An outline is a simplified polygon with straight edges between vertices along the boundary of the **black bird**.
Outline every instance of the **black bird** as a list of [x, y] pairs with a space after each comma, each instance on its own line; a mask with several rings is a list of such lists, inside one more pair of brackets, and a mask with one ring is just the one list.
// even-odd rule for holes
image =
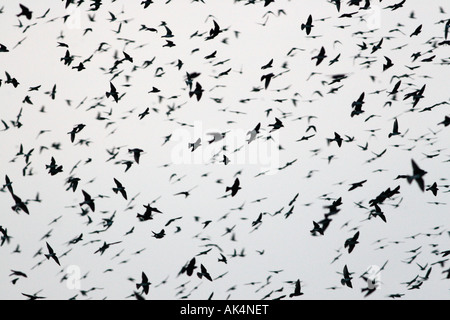
[[27, 275], [24, 273], [20, 271], [12, 270], [11, 269], [12, 274], [11, 272], [10, 276], [14, 276], [27, 278]]
[[341, 280], [341, 284], [344, 285], [348, 286], [348, 287], [352, 288], [352, 284], [351, 282], [352, 278], [348, 270], [347, 265], [345, 265], [343, 271], [343, 278]]
[[407, 176], [407, 180], [410, 184], [415, 180], [419, 186], [419, 187], [423, 192], [425, 188], [425, 184], [423, 178], [423, 177], [427, 172], [418, 167], [418, 166], [414, 160], [412, 159], [411, 161], [413, 169], [413, 175], [411, 176]]
[[80, 180], [80, 178], [73, 177], [69, 177], [67, 180], [67, 182], [69, 185], [67, 189], [66, 190], [67, 192], [70, 188], [74, 192], [76, 191], [78, 184], [78, 183]]
[[226, 192], [230, 191], [231, 189], [231, 196], [234, 197], [238, 191], [240, 188], [241, 190], [240, 183], [240, 182], [238, 178], [236, 178], [234, 184], [230, 187], [226, 187]]
[[195, 268], [198, 268], [194, 265], [196, 264], [196, 260], [195, 257], [194, 257], [181, 269], [180, 273], [182, 273], [187, 272], [185, 273], [189, 276], [192, 276], [193, 273]]
[[383, 212], [377, 203], [375, 203], [373, 204], [375, 209], [370, 212], [370, 216], [380, 217], [386, 224], [387, 221], [386, 217]]
[[334, 141], [337, 143], [340, 148], [342, 145], [343, 139], [339, 134], [335, 132], [334, 134], [335, 136], [332, 140], [331, 138], [327, 138], [327, 143], [329, 144]]
[[123, 52], [124, 56], [124, 60], [126, 60], [132, 63], [133, 63], [133, 58], [128, 54], [124, 51]]
[[426, 191], [430, 191], [432, 192], [434, 196], [436, 196], [439, 189], [438, 189], [436, 181], [435, 183], [434, 181], [433, 185], [427, 188]]
[[84, 197], [84, 201], [79, 204], [81, 206], [85, 204], [87, 204], [92, 211], [93, 212], [95, 212], [95, 204], [94, 200], [86, 191], [82, 190], [83, 195]]
[[48, 250], [48, 254], [45, 254], [45, 257], [48, 259], [52, 258], [59, 266], [60, 264], [60, 263], [58, 259], [58, 258], [53, 250], [50, 245], [46, 242], [46, 243]]
[[283, 123], [277, 118], [275, 118], [275, 123], [273, 124], [269, 124], [270, 127], [273, 127], [270, 132], [272, 132], [281, 128], [282, 127], [284, 127]]
[[398, 93], [398, 90], [401, 84], [401, 81], [402, 80], [398, 81], [391, 92], [388, 92], [389, 95], [394, 95]]
[[365, 93], [363, 92], [360, 96], [357, 101], [352, 102], [352, 108], [354, 108], [351, 113], [351, 117], [358, 115], [364, 112], [362, 109], [362, 107], [364, 103]]
[[5, 45], [1, 44], [0, 45], [0, 52], [9, 52], [9, 51]]
[[57, 174], [63, 171], [63, 166], [61, 165], [57, 165], [55, 160], [52, 156], [50, 165], [46, 165], [46, 168], [49, 169], [49, 172], [52, 176]]
[[191, 96], [195, 95], [198, 102], [201, 98], [204, 91], [204, 90], [200, 84], [201, 83], [196, 82], [196, 85], [195, 90], [189, 92], [189, 97], [193, 97]]
[[388, 138], [391, 138], [393, 136], [402, 134], [398, 131], [398, 121], [396, 118], [394, 121], [393, 130], [390, 134], [389, 132]]
[[4, 188], [6, 187], [11, 194], [14, 194], [12, 186], [12, 183], [8, 176], [9, 175], [5, 175], [5, 185], [3, 185], [3, 189]]
[[375, 44], [372, 48], [372, 50], [371, 54], [375, 53], [376, 51], [380, 50], [383, 42], [383, 37], [376, 46]]
[[314, 27], [314, 25], [312, 25], [312, 15], [309, 15], [309, 16], [306, 23], [304, 25], [302, 22], [301, 26], [301, 30], [307, 29], [306, 30], [306, 34], [309, 35], [311, 31], [312, 27]]
[[12, 84], [15, 88], [20, 84], [16, 79], [16, 78], [11, 77], [9, 73], [5, 71], [5, 74], [7, 78], [5, 82], [5, 84]]
[[359, 187], [362, 187], [365, 182], [367, 182], [367, 180], [364, 180], [359, 182], [353, 183], [352, 182], [350, 189], [349, 187], [348, 191], [351, 191]]
[[133, 148], [135, 149], [128, 149], [129, 154], [130, 153], [133, 153], [134, 159], [135, 160], [137, 164], [139, 164], [140, 156], [143, 151], [144, 150], [137, 148]]
[[144, 7], [144, 9], [148, 8], [149, 5], [153, 3], [153, 1], [151, 0], [145, 0], [141, 2], [141, 5], [145, 6]]
[[359, 234], [360, 234], [358, 230], [352, 238], [349, 238], [345, 241], [344, 246], [346, 249], [348, 246], [348, 253], [351, 253], [358, 242]]
[[119, 99], [119, 95], [114, 85], [110, 82], [110, 91], [105, 93], [107, 98], [111, 96], [113, 97], [116, 103], [118, 103]]
[[272, 73], [268, 73], [270, 74], [263, 75], [260, 80], [263, 81], [264, 81], [264, 85], [265, 89], [267, 89], [269, 85], [271, 80], [275, 75]]
[[46, 297], [38, 296], [36, 295], [38, 294], [33, 294], [33, 295], [22, 293], [22, 295], [23, 295], [29, 299], [30, 300], [46, 299], [44, 298]]
[[116, 187], [112, 190], [117, 194], [119, 192], [121, 193], [123, 197], [127, 200], [127, 194], [125, 188], [116, 178], [113, 178], [116, 185]]
[[148, 294], [149, 290], [149, 286], [152, 284], [148, 281], [148, 279], [145, 273], [143, 271], [142, 274], [142, 278], [141, 283], [137, 283], [136, 286], [136, 287], [138, 290], [141, 286], [142, 288], [144, 293], [147, 294]]
[[73, 62], [74, 58], [70, 53], [69, 50], [66, 50], [65, 56], [60, 59], [60, 61], [64, 61], [64, 64], [68, 66]]
[[138, 115], [138, 116], [141, 121], [145, 116], [149, 114], [149, 107], [147, 107], [145, 111]]
[[402, 1], [396, 4], [385, 7], [386, 8], [388, 8], [392, 10], [393, 11], [398, 9], [402, 7], [403, 7], [403, 5], [406, 1], [407, 0], [402, 0]]
[[11, 207], [13, 211], [17, 212], [20, 210], [24, 211], [25, 213], [29, 214], [29, 211], [27, 207], [26, 203], [24, 203], [21, 199], [21, 198], [14, 194], [12, 194], [12, 196], [15, 202], [15, 205]]
[[324, 46], [323, 48], [322, 46], [318, 55], [311, 58], [311, 60], [317, 59], [316, 64], [317, 67], [327, 56], [325, 50]]
[[441, 124], [445, 126], [446, 128], [449, 124], [450, 126], [450, 118], [449, 116], [445, 116], [444, 120], [442, 122], [438, 123], [438, 125], [442, 125]]
[[419, 25], [415, 30], [410, 36], [410, 37], [419, 35], [421, 33], [422, 29], [422, 25]]
[[31, 11], [25, 6], [21, 4], [19, 4], [21, 9], [21, 11], [17, 16], [19, 17], [23, 15], [24, 16], [29, 20], [31, 20], [32, 16], [32, 11]]
[[99, 252], [100, 252], [100, 255], [104, 255], [102, 254], [112, 245], [118, 244], [122, 242], [120, 241], [116, 242], [110, 243], [103, 242], [105, 243], [96, 251], [93, 253], [95, 254]]
[[261, 69], [264, 69], [262, 70], [266, 69], [271, 68], [273, 63], [273, 59], [271, 59], [268, 63], [261, 67]]
[[291, 298], [295, 296], [299, 296], [303, 295], [303, 292], [301, 292], [301, 284], [299, 279], [297, 279], [297, 281], [295, 283], [295, 288], [293, 293], [290, 293], [289, 297]]
[[218, 34], [222, 32], [219, 25], [218, 24], [214, 19], [213, 21], [214, 26], [209, 32], [209, 36], [204, 40], [210, 40], [215, 38]]
[[79, 124], [77, 125], [72, 129], [73, 130], [67, 133], [70, 134], [71, 140], [72, 144], [73, 143], [75, 139], [75, 135], [81, 131], [85, 126], [84, 124]]
[[313, 221], [313, 229], [309, 231], [313, 234], [314, 236], [316, 232], [317, 232], [322, 235], [324, 234], [324, 230], [317, 222]]
[[393, 64], [391, 59], [385, 56], [386, 62], [383, 66], [383, 71], [385, 71], [394, 65], [395, 64]]
[[163, 238], [165, 235], [165, 230], [163, 229], [158, 233], [154, 233], [156, 232], [152, 231], [153, 235], [154, 238], [159, 239]]
[[201, 279], [203, 277], [204, 277], [210, 281], [213, 281], [210, 275], [207, 270], [203, 265], [202, 263], [201, 266], [201, 272], [197, 272], [197, 276]]

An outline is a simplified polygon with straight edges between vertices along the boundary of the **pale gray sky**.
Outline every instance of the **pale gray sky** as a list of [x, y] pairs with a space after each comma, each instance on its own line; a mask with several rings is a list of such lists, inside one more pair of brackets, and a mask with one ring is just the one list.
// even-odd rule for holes
[[[21, 293], [36, 294], [52, 299], [123, 299], [132, 294], [144, 271], [152, 284], [147, 299], [206, 299], [214, 292], [213, 299], [253, 299], [287, 297], [294, 289], [292, 282], [301, 279], [303, 296], [292, 299], [363, 299], [367, 283], [358, 277], [372, 266], [388, 265], [379, 273], [380, 287], [366, 299], [388, 299], [388, 295], [398, 293], [406, 299], [449, 299], [450, 280], [445, 279], [449, 264], [434, 264], [445, 259], [442, 252], [450, 249], [448, 206], [448, 127], [439, 124], [449, 112], [447, 103], [434, 107], [431, 112], [419, 112], [427, 107], [449, 101], [447, 86], [449, 53], [448, 46], [436, 44], [444, 40], [444, 26], [450, 9], [445, 1], [408, 0], [399, 10], [384, 9], [398, 1], [373, 1], [370, 11], [343, 3], [339, 13], [329, 1], [276, 1], [265, 8], [261, 2], [207, 0], [203, 3], [184, 0], [156, 1], [145, 10], [137, 1], [105, 1], [98, 11], [89, 11], [90, 1], [64, 9], [63, 1], [20, 1], [34, 13], [30, 21], [20, 14], [19, 2], [0, 1], [0, 41], [10, 52], [0, 52], [1, 108], [0, 117], [10, 128], [0, 132], [0, 188], [7, 174], [13, 183], [14, 193], [23, 200], [34, 199], [38, 192], [42, 202], [28, 201], [29, 215], [10, 210], [14, 202], [6, 187], [0, 195], [0, 224], [12, 236], [11, 243], [0, 246], [0, 299], [23, 299]], [[381, 205], [388, 223], [378, 218], [367, 219], [370, 211], [356, 207], [355, 201], [368, 208], [369, 202], [383, 191], [400, 185], [400, 194]], [[341, 196], [343, 204], [323, 236], [312, 237], [313, 221], [320, 221], [327, 210], [323, 207]], [[436, 182], [440, 188], [436, 196], [396, 176], [412, 174], [411, 158], [428, 173], [424, 176], [426, 188]], [[226, 274], [213, 282], [177, 272], [194, 256], [210, 248], [208, 254], [197, 256], [197, 270], [203, 263], [213, 278]], [[134, 59], [118, 65], [113, 83], [123, 97], [117, 104], [105, 95], [113, 75], [107, 72], [124, 51]], [[200, 72], [198, 79], [204, 90], [201, 101], [189, 97], [185, 79], [186, 72]], [[95, 198], [96, 212], [89, 213], [92, 223], [79, 215], [83, 189]], [[208, 144], [209, 132], [227, 132], [227, 150], [212, 162], [210, 155], [220, 151], [223, 142]], [[142, 223], [135, 216], [156, 198], [155, 206], [164, 213]], [[47, 253], [46, 240], [59, 256], [70, 249], [66, 256], [60, 257], [61, 267], [35, 252]], [[425, 86], [424, 97], [411, 113], [412, 99], [404, 100], [404, 95]], [[122, 160], [134, 160], [128, 149], [143, 148], [140, 164], [134, 163], [127, 173]], [[226, 186], [231, 186], [238, 171], [242, 189], [233, 197], [223, 198]], [[351, 118], [352, 104], [365, 91], [364, 113]], [[81, 179], [77, 192], [66, 191], [70, 170], [81, 161], [72, 174]], [[340, 280], [344, 264], [353, 273], [353, 289], [342, 286]], [[111, 190], [116, 177], [125, 187], [132, 205]], [[433, 271], [417, 291], [403, 283], [425, 275], [431, 265]], [[359, 229], [359, 243], [350, 255], [342, 246]], [[403, 74], [400, 92], [390, 106], [384, 106], [391, 98], [387, 94]], [[326, 144], [334, 132], [354, 138], [353, 142]], [[175, 47], [165, 47], [163, 20], [172, 31]], [[52, 156], [64, 171], [51, 177], [46, 168]], [[215, 39], [205, 41], [215, 19], [223, 31]], [[64, 42], [75, 59], [69, 67], [60, 62], [67, 48], [57, 46]], [[249, 145], [246, 134], [261, 122], [260, 137]], [[101, 255], [93, 253], [105, 242], [123, 241]], [[80, 123], [87, 125], [71, 144], [68, 132]], [[271, 134], [274, 140], [265, 140], [277, 116], [285, 126]], [[102, 220], [115, 213], [114, 223], [107, 231], [100, 233]], [[24, 177], [25, 158], [17, 154], [21, 144], [25, 153], [34, 148]], [[29, 276], [12, 284], [11, 270], [21, 270]], [[310, 38], [301, 27], [311, 14], [314, 20]], [[318, 67], [313, 59], [323, 45], [327, 56]], [[396, 117], [403, 136], [388, 137]], [[265, 91], [261, 76], [273, 72], [276, 76]], [[18, 88], [6, 83], [4, 70], [19, 81]], [[334, 74], [347, 74], [347, 78], [336, 84], [328, 85]], [[71, 68], [95, 53], [80, 73]], [[191, 154], [187, 146], [201, 137], [202, 145]], [[347, 192], [351, 183], [367, 180], [363, 187]], [[389, 57], [395, 65], [383, 72], [384, 56]], [[285, 218], [291, 200], [298, 193], [291, 216]], [[260, 227], [254, 231], [251, 223], [264, 213]], [[74, 245], [66, 244], [82, 232], [84, 240]], [[22, 108], [20, 129], [11, 125]], [[372, 46], [384, 38], [382, 48], [371, 55]], [[167, 235], [160, 240], [151, 236], [164, 228]], [[115, 160], [107, 161], [114, 146], [119, 152]], [[422, 23], [422, 33], [410, 38], [410, 34]], [[55, 101], [46, 93], [56, 84]], [[224, 153], [232, 160], [230, 164], [219, 163]], [[151, 112], [140, 121], [138, 116], [149, 106]], [[414, 254], [408, 251], [418, 248], [416, 260], [406, 264]], [[301, 136], [316, 134], [307, 141], [296, 142]], [[339, 18], [340, 14], [358, 12], [351, 18]], [[229, 259], [227, 264], [218, 261], [222, 252]], [[189, 197], [173, 194], [193, 189]], [[234, 249], [238, 254], [244, 249], [245, 257], [232, 257]], [[158, 31], [139, 31], [143, 24]], [[386, 149], [386, 153], [374, 161], [367, 161]], [[102, 287], [83, 296], [79, 291]], [[168, 106], [181, 106], [167, 116]], [[81, 139], [90, 140], [89, 146], [76, 144]], [[272, 58], [274, 67], [261, 70]], [[422, 55], [413, 63], [411, 55], [418, 52]], [[179, 71], [175, 65], [178, 58], [184, 63]], [[143, 62], [154, 59], [151, 65], [142, 69]], [[171, 140], [163, 146], [164, 137], [172, 134]], [[77, 272], [88, 277], [76, 281]], [[29, 95], [33, 105], [22, 102]], [[327, 92], [343, 85], [334, 95]], [[296, 160], [282, 171], [277, 168]], [[204, 59], [216, 50], [216, 58]], [[340, 53], [339, 62], [328, 65]], [[60, 143], [60, 151], [53, 148], [52, 143]], [[223, 235], [227, 229], [235, 226], [231, 234]], [[435, 55], [433, 62], [420, 61]], [[215, 77], [231, 68], [227, 76]], [[369, 48], [360, 52], [363, 41]], [[148, 93], [155, 86], [160, 93]], [[96, 51], [104, 41], [103, 52]], [[201, 223], [212, 220], [205, 229]], [[41, 84], [38, 91], [27, 91]], [[169, 219], [180, 218], [167, 226]], [[134, 226], [134, 233], [124, 236]], [[66, 273], [69, 280], [60, 281]], [[51, 230], [50, 238], [42, 239]]]

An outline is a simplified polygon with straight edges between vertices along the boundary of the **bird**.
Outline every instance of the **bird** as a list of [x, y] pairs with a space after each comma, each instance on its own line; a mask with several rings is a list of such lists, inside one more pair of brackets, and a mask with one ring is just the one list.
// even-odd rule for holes
[[418, 185], [422, 192], [424, 191], [425, 187], [425, 183], [423, 177], [423, 176], [427, 174], [428, 173], [420, 168], [419, 167], [414, 160], [415, 159], [411, 159], [411, 163], [413, 168], [413, 175], [409, 176], [408, 174], [407, 179], [408, 183], [410, 184], [413, 182], [411, 181], [416, 181]]
[[393, 64], [391, 59], [385, 56], [386, 62], [387, 63], [383, 64], [383, 71], [385, 71], [393, 66], [395, 64]]
[[148, 279], [145, 273], [143, 272], [142, 271], [141, 278], [142, 279], [140, 283], [136, 283], [136, 288], [139, 289], [142, 287], [143, 293], [145, 293], [147, 295], [149, 292], [149, 287], [151, 284], [148, 280]]
[[212, 282], [213, 281], [212, 278], [205, 267], [201, 263], [200, 270], [202, 271], [198, 272], [197, 271], [197, 275], [201, 280], [203, 276], [204, 277], [210, 281]]
[[411, 37], [416, 36], [420, 34], [422, 30], [422, 24], [418, 26], [410, 36]]
[[359, 187], [362, 187], [365, 182], [367, 182], [367, 180], [364, 180], [359, 182], [353, 183], [352, 182], [350, 189], [349, 187], [348, 191], [351, 191]]
[[76, 134], [80, 132], [81, 130], [85, 128], [86, 125], [84, 124], [79, 124], [77, 125], [72, 129], [73, 130], [67, 133], [70, 134], [71, 142], [73, 143], [75, 139]]
[[163, 229], [158, 233], [156, 233], [152, 231], [153, 235], [154, 238], [159, 239], [163, 238], [165, 235], [165, 230]]
[[148, 8], [150, 4], [154, 3], [153, 2], [152, 0], [145, 0], [141, 2], [141, 6], [142, 4], [144, 7], [144, 9]]
[[346, 264], [343, 269], [343, 278], [341, 280], [341, 284], [346, 286], [350, 288], [353, 288], [351, 280], [353, 279], [350, 274], [348, 270], [348, 268]]
[[309, 15], [309, 16], [305, 24], [302, 23], [301, 26], [301, 30], [305, 30], [307, 35], [309, 35], [311, 31], [312, 27], [314, 27], [314, 25], [312, 25], [312, 20], [313, 22], [312, 15]]
[[24, 16], [29, 20], [33, 19], [32, 18], [32, 11], [31, 11], [25, 6], [21, 4], [19, 4], [20, 8], [21, 8], [21, 12], [16, 16], [19, 16], [17, 17]]
[[267, 90], [272, 79], [275, 75], [273, 73], [270, 73], [266, 74], [262, 76], [261, 76], [260, 80], [263, 81], [264, 81], [264, 88]]
[[198, 102], [201, 98], [203, 94], [204, 90], [201, 85], [200, 83], [196, 82], [195, 90], [189, 92], [189, 96], [191, 97], [195, 95]]
[[231, 191], [231, 196], [234, 197], [241, 188], [240, 186], [240, 182], [238, 178], [236, 178], [232, 186], [230, 187], [226, 187], [226, 192]]
[[261, 67], [262, 70], [270, 68], [272, 68], [273, 64], [273, 57], [269, 62]]
[[79, 204], [80, 206], [87, 205], [88, 205], [92, 212], [95, 212], [95, 201], [86, 191], [82, 190], [83, 195], [84, 197], [84, 201]]
[[313, 221], [313, 229], [310, 231], [313, 235], [317, 232], [322, 235], [324, 235], [324, 231], [323, 229], [317, 222]]
[[143, 151], [143, 150], [138, 148], [134, 148], [132, 149], [128, 149], [128, 152], [133, 154], [134, 159], [137, 164], [139, 164], [140, 156]]
[[435, 181], [433, 184], [426, 189], [426, 191], [431, 191], [435, 197], [436, 195], [437, 197], [437, 193], [439, 189], [437, 186], [437, 184]]
[[284, 127], [284, 126], [282, 122], [282, 121], [277, 118], [275, 118], [275, 122], [274, 124], [270, 124], [268, 125], [272, 127], [272, 128], [270, 132], [272, 132], [281, 128]]
[[60, 267], [60, 263], [58, 259], [58, 258], [53, 250], [50, 245], [46, 242], [46, 245], [48, 250], [48, 254], [45, 254], [45, 257], [48, 259], [52, 258]]
[[116, 89], [114, 85], [110, 81], [110, 91], [105, 93], [107, 98], [111, 96], [117, 104], [119, 100], [119, 94]]
[[14, 194], [11, 194], [15, 202], [15, 205], [11, 207], [13, 211], [18, 212], [21, 210], [25, 212], [27, 214], [29, 214], [29, 211], [27, 206], [25, 202], [22, 201], [20, 197]]
[[349, 238], [345, 241], [344, 246], [346, 248], [348, 248], [348, 253], [351, 253], [354, 249], [357, 243], [358, 245], [359, 241], [358, 243], [359, 234], [360, 234], [358, 230], [354, 235], [353, 237]]
[[392, 136], [401, 135], [401, 133], [397, 130], [399, 130], [398, 127], [398, 121], [396, 118], [394, 121], [393, 128], [392, 132], [388, 134], [388, 138], [391, 138]]
[[117, 186], [113, 188], [113, 191], [117, 194], [119, 192], [120, 192], [125, 200], [127, 200], [127, 194], [125, 189], [121, 183], [115, 178], [113, 178], [116, 185]]
[[297, 279], [295, 283], [295, 287], [294, 292], [290, 293], [289, 296], [291, 298], [296, 296], [300, 296], [304, 294], [305, 293], [301, 292], [301, 284], [299, 279]]
[[327, 140], [328, 146], [331, 142], [335, 141], [340, 148], [342, 145], [343, 139], [339, 134], [335, 132], [334, 134], [334, 138], [327, 138]]
[[316, 66], [320, 65], [323, 60], [327, 57], [326, 52], [324, 47], [322, 46], [320, 50], [319, 54], [311, 58], [312, 60], [317, 59], [316, 64]]

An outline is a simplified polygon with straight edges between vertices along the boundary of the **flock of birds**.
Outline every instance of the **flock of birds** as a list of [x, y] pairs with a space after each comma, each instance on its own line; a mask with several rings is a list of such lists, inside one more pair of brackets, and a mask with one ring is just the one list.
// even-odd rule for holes
[[[396, 241], [397, 233], [376, 241], [379, 251], [390, 245], [406, 247], [418, 240], [424, 244], [406, 251], [410, 256], [395, 266], [413, 272], [413, 279], [401, 283], [399, 292], [382, 292], [378, 277], [398, 256], [389, 256], [376, 273], [355, 269], [352, 258], [365, 240], [363, 224], [377, 231], [396, 221], [395, 214], [407, 200], [427, 211], [420, 213], [425, 222], [434, 210], [444, 213], [441, 221], [448, 224], [448, 196], [450, 183], [446, 182], [450, 160], [446, 154], [450, 122], [447, 84], [433, 83], [433, 77], [445, 73], [450, 64], [450, 19], [445, 7], [427, 9], [434, 14], [420, 22], [409, 1], [316, 0], [313, 4], [333, 11], [331, 17], [306, 14], [308, 5], [277, 0], [231, 0], [226, 4], [238, 10], [265, 12], [261, 22], [250, 21], [260, 33], [294, 15], [298, 25], [287, 36], [300, 39], [281, 56], [270, 57], [263, 51], [251, 52], [266, 62], [256, 68], [237, 66], [233, 59], [224, 58], [223, 50], [243, 50], [239, 41], [248, 31], [235, 29], [211, 13], [204, 22], [184, 17], [185, 28], [199, 28], [186, 40], [167, 20], [152, 26], [117, 6], [138, 6], [121, 0], [62, 0], [41, 13], [41, 5], [11, 3], [0, 9], [0, 21], [9, 15], [18, 21], [11, 33], [0, 36], [0, 61], [16, 61], [9, 66], [1, 62], [0, 94], [2, 102], [0, 139], [2, 143], [0, 197], [0, 249], [2, 270], [1, 279], [10, 283], [1, 298], [60, 299], [51, 289], [31, 289], [54, 282], [57, 287], [75, 280], [67, 266], [89, 264], [90, 270], [76, 279], [82, 283], [97, 283], [90, 288], [78, 288], [68, 299], [110, 298], [108, 288], [122, 282], [123, 299], [158, 299], [158, 289], [166, 286], [174, 299], [235, 299], [281, 299], [308, 298], [313, 279], [305, 278], [301, 271], [292, 279], [283, 279], [284, 265], [295, 268], [289, 260], [275, 262], [283, 268], [269, 271], [263, 279], [254, 279], [262, 257], [271, 265], [273, 248], [239, 249], [234, 245], [250, 246], [252, 236], [273, 229], [286, 235], [283, 225], [308, 224], [306, 247], [322, 237], [321, 246], [335, 247], [335, 236], [344, 236], [329, 267], [336, 276], [336, 283], [323, 291], [335, 291], [338, 298], [346, 297], [342, 290], [356, 290], [361, 297], [400, 298], [419, 288], [432, 277], [449, 290], [450, 270], [446, 264], [450, 251], [450, 233], [444, 225]], [[160, 154], [170, 153], [175, 129], [193, 129], [192, 119], [203, 117], [200, 102], [227, 130], [209, 133], [211, 140], [196, 136], [182, 147], [192, 155], [209, 146], [220, 146], [207, 164], [201, 164], [202, 175], [197, 174], [198, 165], [154, 164]], [[16, 75], [20, 63], [14, 55], [34, 37], [46, 37], [38, 29], [43, 26], [58, 28], [59, 37], [50, 40], [58, 50], [58, 60], [50, 52], [48, 69], [64, 66], [64, 75], [56, 75], [52, 83], [37, 83], [31, 69], [29, 78]], [[246, 164], [233, 163], [234, 156], [251, 145], [276, 142], [279, 155], [301, 149], [302, 154], [271, 172], [261, 171], [254, 175]], [[396, 22], [396, 28], [381, 33], [377, 28], [348, 33], [353, 24], [361, 23], [376, 5], [386, 17], [408, 10], [408, 20]], [[179, 4], [172, 1], [144, 0], [137, 10], [154, 18], [164, 5], [176, 11]], [[84, 40], [71, 42], [64, 25], [79, 12], [90, 21], [72, 32]], [[55, 105], [81, 116], [63, 129], [65, 136], [52, 135], [61, 130]], [[113, 40], [94, 43], [97, 49], [88, 57], [79, 53], [94, 42], [93, 34], [106, 25]], [[227, 143], [230, 130], [245, 123], [247, 136], [235, 150]], [[85, 98], [82, 90], [68, 90], [79, 85], [78, 74], [90, 72], [90, 88], [100, 94]], [[333, 185], [316, 177], [320, 170], [305, 167], [306, 154], [317, 166], [331, 168]], [[292, 63], [313, 70], [302, 88], [297, 85], [298, 74], [290, 80]], [[148, 121], [155, 121], [143, 127], [150, 132], [146, 138], [160, 145], [150, 149], [132, 135]], [[315, 201], [299, 204], [306, 197], [297, 187], [297, 183], [321, 190]], [[318, 106], [330, 102], [340, 113], [330, 124]], [[151, 105], [129, 109], [135, 90], [142, 91]], [[359, 181], [335, 181], [343, 174], [363, 170], [367, 175]], [[349, 167], [339, 159], [365, 157], [372, 154], [361, 168]], [[253, 265], [242, 277], [251, 281], [243, 283], [236, 271], [243, 257]], [[209, 0], [193, 0], [190, 7], [213, 9], [216, 3]], [[23, 226], [51, 229], [38, 240]], [[396, 150], [409, 158], [401, 173], [397, 169]], [[168, 62], [169, 51], [182, 47], [186, 55]], [[151, 251], [144, 260], [138, 258], [156, 247], [166, 252], [157, 260]], [[232, 80], [243, 79], [248, 88], [233, 91]], [[269, 233], [274, 246], [282, 250], [291, 244], [277, 242], [279, 236]], [[39, 117], [52, 118], [54, 127], [40, 125]], [[334, 43], [330, 46], [322, 40], [324, 27]], [[195, 213], [200, 203], [212, 203], [205, 212]], [[179, 185], [190, 179], [197, 185], [180, 190]], [[395, 58], [398, 51], [410, 55], [408, 62]], [[349, 133], [352, 124], [365, 130], [353, 136]], [[214, 286], [223, 278], [230, 286], [227, 290]], [[178, 246], [164, 241], [184, 235]], [[375, 138], [385, 145], [381, 152], [373, 147]], [[269, 194], [258, 194], [269, 184], [276, 186]], [[133, 265], [134, 274], [124, 274], [123, 265]], [[144, 33], [150, 44], [132, 39]], [[161, 195], [147, 195], [148, 183]], [[429, 39], [423, 35], [430, 30], [442, 30]], [[340, 72], [339, 65], [353, 66], [350, 72]], [[353, 101], [338, 92], [348, 89]], [[35, 59], [31, 44], [25, 54]], [[128, 258], [117, 264], [114, 259], [127, 254]], [[154, 178], [157, 172], [166, 177], [164, 182]], [[423, 205], [424, 194], [435, 199]], [[52, 12], [71, 9], [61, 17]], [[373, 168], [380, 162], [393, 168]], [[93, 175], [109, 177], [98, 183]], [[140, 74], [148, 83], [133, 80]], [[304, 48], [307, 43], [315, 48], [311, 53]], [[337, 226], [343, 215], [350, 220]], [[202, 62], [197, 70], [192, 57]], [[293, 139], [290, 130], [303, 134]], [[284, 78], [292, 83], [282, 88]], [[315, 88], [308, 94], [306, 83]], [[58, 141], [44, 143], [49, 136]], [[49, 211], [60, 212], [49, 219]], [[317, 246], [324, 256], [330, 252]], [[125, 137], [120, 132], [131, 126]], [[152, 59], [141, 58], [159, 52]], [[202, 55], [211, 46], [218, 48]], [[345, 41], [337, 37], [347, 32]], [[277, 46], [284, 48], [282, 36]], [[244, 203], [234, 208], [234, 200]], [[282, 203], [280, 210], [269, 209]], [[36, 100], [45, 104], [39, 110]], [[372, 122], [384, 127], [374, 129]], [[12, 142], [14, 150], [4, 147]], [[357, 53], [346, 57], [347, 50]], [[94, 171], [82, 171], [95, 165]], [[281, 195], [291, 197], [285, 203]], [[302, 10], [288, 10], [295, 5]], [[337, 27], [328, 21], [341, 22]], [[306, 178], [298, 173], [307, 170]], [[332, 153], [321, 159], [319, 154]], [[239, 90], [247, 90], [243, 98]], [[170, 273], [164, 280], [160, 274]], [[280, 186], [274, 181], [284, 179]], [[200, 253], [190, 254], [188, 248]], [[218, 218], [217, 212], [227, 212]], [[360, 211], [366, 218], [361, 222]]]

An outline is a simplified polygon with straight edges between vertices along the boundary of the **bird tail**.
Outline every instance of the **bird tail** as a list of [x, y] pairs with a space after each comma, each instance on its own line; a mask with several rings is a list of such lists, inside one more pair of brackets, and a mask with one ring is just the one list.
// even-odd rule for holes
[[45, 257], [48, 259], [50, 259], [50, 255], [46, 254], [45, 253]]
[[226, 192], [230, 191], [231, 190], [233, 189], [230, 187], [226, 187]]
[[305, 24], [301, 24], [301, 30], [304, 30], [305, 28]]
[[106, 92], [106, 97], [109, 98], [111, 94], [110, 92]]
[[138, 289], [142, 286], [140, 284], [136, 284], [136, 288]]
[[118, 188], [113, 188], [113, 190], [117, 195], [118, 191]]

